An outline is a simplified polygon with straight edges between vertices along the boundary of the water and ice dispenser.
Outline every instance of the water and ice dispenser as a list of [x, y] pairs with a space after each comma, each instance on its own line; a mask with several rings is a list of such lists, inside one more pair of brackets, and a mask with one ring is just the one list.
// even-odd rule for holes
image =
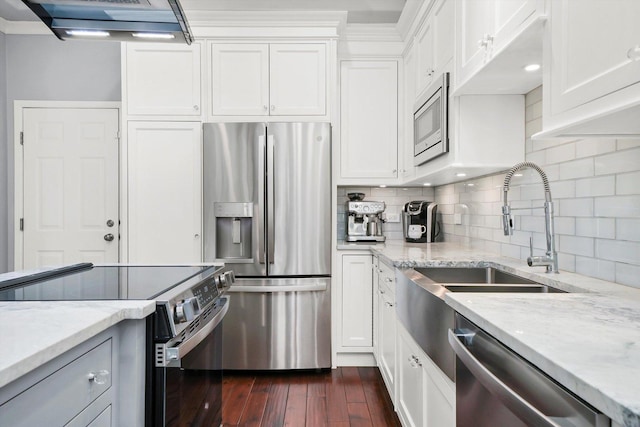
[[221, 260], [228, 259], [251, 259], [252, 255], [252, 234], [253, 212], [253, 202], [244, 203], [240, 202], [233, 203], [215, 202], [214, 207], [216, 240], [215, 244], [216, 258]]

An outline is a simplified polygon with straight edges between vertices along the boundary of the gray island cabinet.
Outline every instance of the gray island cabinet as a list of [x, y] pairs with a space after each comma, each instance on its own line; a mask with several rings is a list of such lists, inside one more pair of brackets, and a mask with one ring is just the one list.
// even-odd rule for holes
[[[120, 321], [29, 371], [0, 388], [0, 426], [68, 426], [73, 427], [144, 426], [145, 319]], [[46, 360], [46, 353], [35, 354], [40, 361]], [[34, 358], [30, 358], [25, 364], [39, 364]]]

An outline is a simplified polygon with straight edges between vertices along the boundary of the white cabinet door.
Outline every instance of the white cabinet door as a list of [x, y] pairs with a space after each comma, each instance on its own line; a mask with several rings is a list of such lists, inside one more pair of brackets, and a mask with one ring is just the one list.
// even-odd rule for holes
[[194, 42], [191, 46], [168, 44], [140, 43], [127, 43], [125, 47], [126, 53], [125, 77], [127, 114], [132, 115], [161, 115], [184, 116], [201, 116], [201, 49], [200, 44]]
[[210, 55], [211, 89], [211, 115], [269, 115], [269, 44], [209, 44]]
[[371, 347], [373, 343], [373, 296], [372, 273], [372, 255], [357, 255], [343, 254], [342, 259], [342, 271], [341, 344], [345, 347]]
[[397, 61], [357, 61], [351, 60], [341, 62], [340, 105], [341, 103], [340, 178], [397, 178], [398, 130], [398, 116]]
[[201, 262], [202, 170], [201, 124], [192, 122], [129, 122], [128, 131], [128, 230], [129, 238], [128, 261], [132, 263], [164, 263], [169, 264]]
[[398, 371], [398, 380], [396, 402], [398, 414], [404, 427], [421, 427], [426, 425], [426, 415], [425, 384], [426, 380], [415, 344], [412, 339], [404, 329], [398, 324], [398, 344], [397, 351], [398, 363], [397, 367]]
[[499, 52], [511, 43], [533, 20], [537, 15], [542, 13], [544, 3], [540, 0], [460, 0], [457, 23], [457, 32], [460, 36], [457, 46], [457, 72], [455, 77], [458, 84], [465, 82], [476, 73]]
[[396, 324], [395, 299], [390, 291], [380, 287], [378, 297], [378, 366], [385, 382], [392, 401], [395, 399], [395, 379], [396, 357]]
[[399, 141], [399, 153], [401, 153], [401, 162], [400, 167], [401, 177], [405, 180], [409, 180], [415, 175], [414, 158], [414, 128], [413, 117], [417, 92], [416, 88], [417, 72], [415, 56], [416, 45], [409, 49], [404, 57], [404, 95], [403, 99], [404, 105], [404, 114], [402, 114], [403, 125], [402, 140]]
[[547, 68], [545, 86], [550, 85], [551, 114], [558, 114], [640, 82], [640, 34], [640, 26], [637, 21], [640, 16], [640, 2], [633, 0], [614, 1], [600, 0], [583, 0], [579, 1], [555, 0], [551, 3], [551, 48], [546, 50], [545, 68]]
[[279, 116], [292, 115], [324, 115], [326, 111], [326, 48], [324, 44], [271, 44], [270, 49], [270, 70], [269, 74], [270, 86], [270, 114]]
[[438, 0], [434, 5], [432, 10], [429, 16], [417, 34], [415, 42], [417, 47], [418, 59], [417, 89], [420, 94], [423, 91], [443, 72], [445, 67], [453, 57], [454, 47], [454, 0]]

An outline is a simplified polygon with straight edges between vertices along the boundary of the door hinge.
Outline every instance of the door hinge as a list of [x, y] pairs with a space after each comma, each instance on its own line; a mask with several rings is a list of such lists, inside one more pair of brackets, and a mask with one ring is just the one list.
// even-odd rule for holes
[[20, 133], [20, 145], [24, 145], [24, 133], [22, 130]]
[[22, 218], [21, 217], [19, 221], [20, 227], [20, 231], [23, 231], [24, 229], [24, 219]]

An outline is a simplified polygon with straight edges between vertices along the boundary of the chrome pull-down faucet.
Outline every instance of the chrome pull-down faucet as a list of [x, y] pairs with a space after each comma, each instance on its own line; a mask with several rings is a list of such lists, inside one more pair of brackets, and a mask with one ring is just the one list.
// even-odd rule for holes
[[[553, 213], [553, 204], [548, 180], [546, 175], [542, 169], [537, 165], [531, 162], [521, 162], [512, 167], [507, 173], [504, 181], [503, 190], [503, 197], [504, 203], [502, 208], [503, 222], [503, 229], [505, 237], [513, 234], [513, 218], [511, 214], [511, 208], [508, 203], [508, 193], [511, 179], [518, 170], [525, 168], [531, 168], [537, 171], [540, 175], [543, 182], [545, 194], [545, 202], [544, 204], [545, 218], [546, 252], [545, 256], [533, 256], [533, 248], [532, 239], [530, 239], [530, 255], [527, 259], [528, 266], [546, 266], [546, 273], [554, 272], [558, 274], [558, 259], [555, 244]], [[517, 211], [517, 208], [512, 209]]]

